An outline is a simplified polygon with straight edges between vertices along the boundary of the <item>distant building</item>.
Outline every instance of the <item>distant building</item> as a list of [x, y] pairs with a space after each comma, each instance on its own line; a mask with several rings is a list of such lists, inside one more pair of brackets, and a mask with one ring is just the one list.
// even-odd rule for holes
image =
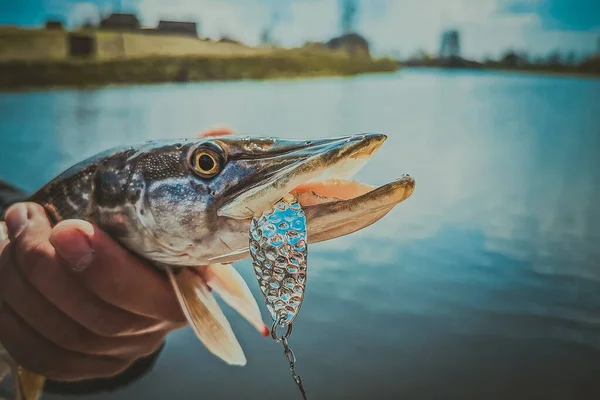
[[198, 36], [197, 26], [197, 22], [170, 21], [165, 20], [160, 20], [157, 29], [160, 32], [169, 33], [173, 33], [196, 37]]
[[132, 30], [138, 30], [142, 27], [136, 15], [132, 14], [124, 14], [114, 13], [106, 17], [101, 20], [100, 25], [101, 28], [109, 29]]
[[45, 24], [45, 29], [54, 30], [63, 30], [64, 28], [64, 26], [62, 22], [57, 20], [48, 20]]
[[68, 33], [68, 46], [69, 56], [74, 57], [90, 57], [96, 54], [97, 49], [97, 45], [95, 36], [89, 36], [84, 34]]
[[329, 49], [336, 50], [340, 50], [354, 56], [363, 56], [370, 57], [369, 43], [365, 38], [358, 34], [354, 33], [349, 33], [332, 39], [327, 42], [326, 45]]

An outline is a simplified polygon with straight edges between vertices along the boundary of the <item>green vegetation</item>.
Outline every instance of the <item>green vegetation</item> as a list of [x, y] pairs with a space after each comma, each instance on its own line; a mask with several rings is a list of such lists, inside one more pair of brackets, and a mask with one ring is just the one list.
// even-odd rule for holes
[[483, 62], [479, 62], [455, 56], [453, 57], [441, 58], [424, 55], [401, 62], [401, 65], [409, 67], [447, 68], [452, 69], [483, 69], [544, 74], [557, 74], [588, 76], [600, 76], [600, 54], [592, 55], [578, 61], [573, 56], [569, 57], [561, 57], [560, 53], [556, 52], [551, 53], [547, 58], [539, 58], [532, 60], [528, 55], [522, 55], [509, 51], [500, 60], [495, 60], [489, 59]]
[[0, 63], [0, 89], [7, 90], [64, 86], [90, 86], [113, 84], [133, 84], [167, 82], [281, 78], [309, 76], [338, 76], [377, 72], [391, 72], [400, 68], [395, 60], [387, 59], [354, 58], [343, 54], [314, 52], [298, 50], [284, 50], [262, 55], [219, 57], [208, 56], [131, 58], [115, 60], [73, 59], [46, 61], [12, 61]]

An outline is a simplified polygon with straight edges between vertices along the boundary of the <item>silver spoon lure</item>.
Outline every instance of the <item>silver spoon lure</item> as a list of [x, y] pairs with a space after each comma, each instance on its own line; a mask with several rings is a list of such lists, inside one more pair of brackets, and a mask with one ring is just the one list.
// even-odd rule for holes
[[[283, 343], [284, 353], [289, 363], [293, 378], [305, 400], [308, 399], [300, 377], [295, 370], [296, 357], [289, 346], [288, 339], [292, 332], [292, 323], [297, 316], [304, 298], [307, 274], [307, 227], [305, 214], [298, 202], [282, 200], [275, 204], [274, 208], [253, 219], [250, 226], [249, 245], [255, 273], [268, 310], [273, 321], [271, 335], [275, 341]], [[285, 332], [278, 336], [277, 328], [285, 328]]]

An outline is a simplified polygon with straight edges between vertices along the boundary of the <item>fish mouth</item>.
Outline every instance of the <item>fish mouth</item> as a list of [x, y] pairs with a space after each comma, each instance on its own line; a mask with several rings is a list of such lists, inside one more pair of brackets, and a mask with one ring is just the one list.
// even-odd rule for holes
[[[365, 134], [306, 142], [297, 142], [296, 146], [289, 146], [285, 152], [277, 153], [275, 148], [272, 153], [260, 160], [261, 165], [257, 168], [254, 181], [240, 186], [217, 211], [219, 216], [240, 219], [252, 218], [272, 208], [275, 202], [290, 195], [300, 195], [300, 205], [309, 205], [326, 201], [329, 195], [347, 197], [345, 193], [349, 187], [349, 181], [366, 163], [369, 159], [381, 146], [387, 137], [381, 134]], [[357, 194], [363, 194], [367, 191], [366, 186], [355, 185], [351, 192]], [[321, 201], [310, 194], [321, 196]]]
[[394, 181], [378, 187], [355, 181], [353, 177], [369, 160], [388, 138], [384, 135], [372, 133], [318, 141], [273, 157], [285, 160], [276, 172], [229, 199], [218, 211], [219, 216], [237, 219], [250, 219], [272, 208], [278, 200], [295, 197], [306, 212], [309, 242], [319, 242], [350, 234], [370, 225], [383, 217], [398, 204], [411, 196], [415, 187], [415, 179], [405, 174]]

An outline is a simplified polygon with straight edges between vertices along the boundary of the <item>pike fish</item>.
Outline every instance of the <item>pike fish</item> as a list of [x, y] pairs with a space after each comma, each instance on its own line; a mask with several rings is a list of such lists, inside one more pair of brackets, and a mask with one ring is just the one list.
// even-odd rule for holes
[[[350, 234], [373, 224], [414, 192], [415, 180], [406, 174], [387, 184], [377, 187], [353, 181], [352, 177], [384, 143], [386, 136], [382, 134], [362, 134], [352, 136], [314, 140], [288, 140], [265, 137], [241, 137], [227, 136], [150, 142], [111, 149], [75, 165], [58, 176], [32, 195], [30, 200], [43, 206], [54, 224], [66, 219], [83, 219], [94, 223], [131, 251], [166, 271], [190, 325], [207, 349], [230, 365], [245, 365], [247, 359], [227, 320], [213, 296], [213, 290], [264, 335], [269, 335], [257, 305], [244, 280], [230, 264], [250, 257], [248, 233], [253, 218], [270, 209], [282, 198], [294, 196], [305, 211], [308, 243], [317, 243]], [[22, 370], [20, 386], [30, 399], [40, 395], [43, 382], [35, 373]]]

